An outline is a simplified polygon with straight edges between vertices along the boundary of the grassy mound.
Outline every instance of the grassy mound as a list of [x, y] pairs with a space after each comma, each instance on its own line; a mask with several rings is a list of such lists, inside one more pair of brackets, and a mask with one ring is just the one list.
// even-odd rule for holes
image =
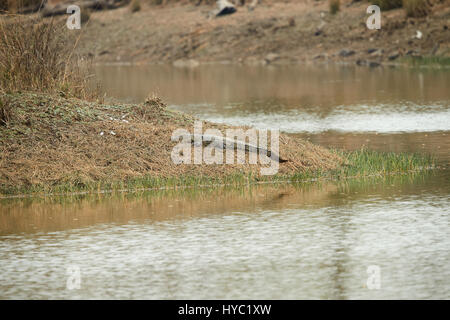
[[[181, 185], [218, 184], [240, 184], [264, 180], [302, 180], [314, 178], [338, 178], [352, 176], [361, 176], [418, 170], [430, 165], [430, 160], [412, 155], [383, 154], [366, 151], [361, 151], [347, 154], [328, 150], [305, 141], [280, 134], [280, 156], [289, 162], [281, 163], [276, 176], [260, 176], [260, 164], [243, 164], [205, 165], [174, 164], [171, 159], [171, 152], [176, 143], [170, 140], [173, 131], [178, 128], [187, 128], [191, 133], [195, 119], [182, 113], [171, 111], [156, 97], [142, 104], [119, 104], [107, 105], [54, 95], [30, 93], [0, 94], [0, 193], [7, 194], [38, 192], [64, 192], [146, 188]], [[204, 128], [216, 128], [224, 132], [226, 126], [204, 123]]]
[[[172, 132], [180, 127], [192, 131], [194, 119], [184, 114], [167, 110], [164, 104], [158, 99], [151, 99], [141, 105], [106, 105], [53, 95], [26, 93], [0, 94], [0, 146], [2, 150], [0, 158], [0, 183], [4, 192], [30, 188], [51, 189], [61, 185], [68, 190], [76, 190], [99, 185], [103, 188], [107, 184], [114, 181], [122, 182], [151, 177], [159, 179], [194, 176], [215, 179], [236, 174], [258, 176], [259, 165], [242, 164], [224, 165], [175, 165], [172, 161], [170, 155], [176, 143], [171, 141]], [[279, 166], [279, 174], [291, 174], [309, 170], [325, 170], [337, 168], [342, 160], [340, 156], [325, 149], [300, 140], [280, 135], [280, 155], [290, 161]], [[226, 127], [205, 123], [204, 127], [215, 127], [221, 129]]]

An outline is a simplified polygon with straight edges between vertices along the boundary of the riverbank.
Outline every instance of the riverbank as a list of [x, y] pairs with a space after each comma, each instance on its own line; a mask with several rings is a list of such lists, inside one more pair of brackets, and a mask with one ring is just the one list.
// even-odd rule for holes
[[374, 67], [384, 64], [396, 64], [428, 62], [431, 58], [438, 64], [447, 64], [450, 53], [450, 34], [448, 30], [450, 7], [445, 3], [435, 3], [429, 15], [423, 18], [408, 18], [402, 8], [382, 12], [381, 30], [369, 30], [366, 26], [368, 2], [341, 1], [341, 10], [335, 15], [330, 14], [327, 1], [295, 1], [279, 3], [264, 2], [251, 11], [244, 7], [239, 7], [236, 13], [218, 18], [211, 18], [207, 15], [213, 7], [207, 5], [173, 4], [158, 6], [142, 3], [140, 11], [132, 13], [128, 7], [108, 11], [92, 12], [89, 21], [82, 25], [78, 54], [91, 58], [98, 63], [134, 63], [139, 64], [171, 62], [179, 66], [195, 66], [201, 63], [215, 62], [253, 64], [327, 63], [348, 63]]
[[[55, 193], [92, 192], [104, 190], [136, 189], [165, 187], [228, 184], [240, 185], [262, 181], [307, 181], [313, 179], [335, 179], [375, 175], [386, 175], [423, 170], [433, 165], [432, 159], [423, 156], [391, 153], [379, 153], [365, 150], [349, 153], [329, 150], [300, 139], [281, 134], [279, 156], [287, 161], [279, 164], [278, 173], [272, 176], [262, 176], [259, 171], [265, 165], [249, 163], [248, 157], [244, 164], [209, 165], [205, 164], [174, 164], [171, 157], [172, 150], [177, 143], [171, 140], [172, 132], [181, 128], [192, 131], [195, 119], [183, 113], [168, 110], [159, 98], [151, 98], [141, 104], [105, 104], [64, 97], [52, 94], [24, 93], [0, 94], [1, 108], [0, 145], [2, 151], [0, 161], [0, 194], [5, 195], [32, 193]], [[203, 128], [214, 128], [222, 131], [232, 127], [203, 122]]]

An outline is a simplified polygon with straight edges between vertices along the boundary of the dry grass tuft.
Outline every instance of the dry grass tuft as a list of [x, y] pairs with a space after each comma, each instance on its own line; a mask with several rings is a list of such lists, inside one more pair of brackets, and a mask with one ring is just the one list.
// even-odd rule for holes
[[371, 0], [370, 2], [375, 5], [377, 5], [379, 6], [381, 10], [389, 10], [402, 7], [402, 0]]
[[172, 3], [180, 3], [184, 4], [188, 3], [196, 5], [215, 5], [217, 0], [150, 0], [150, 4], [153, 5], [164, 5]]
[[88, 89], [86, 71], [73, 55], [75, 39], [67, 32], [65, 25], [57, 25], [54, 20], [44, 21], [37, 18], [30, 18], [10, 16], [0, 21], [0, 89], [7, 92], [24, 91], [55, 92], [61, 93], [66, 96], [74, 96], [87, 99], [91, 94]]
[[405, 10], [408, 17], [415, 17], [415, 18], [427, 16], [431, 10], [431, 6], [429, 2], [426, 0], [403, 0], [403, 6]]
[[132, 0], [132, 1], [129, 6], [130, 11], [133, 13], [137, 12], [141, 10], [141, 4], [140, 0]]
[[27, 13], [36, 11], [40, 9], [44, 5], [45, 1], [43, 0], [0, 0], [0, 11], [7, 12], [15, 13], [20, 12], [27, 12]]
[[3, 126], [4, 126], [11, 120], [12, 116], [12, 112], [11, 107], [7, 100], [8, 99], [2, 98], [0, 100], [0, 125]]
[[91, 16], [91, 11], [88, 9], [82, 9], [80, 13], [80, 20], [82, 26], [90, 20]]
[[329, 10], [332, 15], [337, 14], [338, 11], [339, 13], [340, 7], [340, 0], [329, 0]]

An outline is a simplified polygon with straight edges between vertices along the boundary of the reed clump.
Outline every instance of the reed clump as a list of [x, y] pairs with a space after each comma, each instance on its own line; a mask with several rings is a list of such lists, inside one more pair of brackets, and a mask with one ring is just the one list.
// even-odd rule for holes
[[21, 13], [27, 13], [36, 11], [43, 7], [45, 3], [45, 1], [41, 0], [0, 0], [0, 12]]
[[332, 15], [334, 15], [338, 13], [340, 9], [340, 0], [329, 0], [329, 10]]
[[56, 24], [54, 20], [45, 21], [38, 18], [31, 18], [16, 16], [6, 16], [0, 22], [0, 90], [6, 92], [29, 91], [56, 93], [61, 93], [67, 96], [73, 96], [81, 98], [88, 98], [91, 94], [88, 89], [86, 70], [79, 62], [74, 55], [76, 39], [68, 32], [64, 24]]
[[406, 16], [411, 17], [417, 18], [426, 16], [430, 13], [431, 9], [431, 6], [428, 0], [403, 0], [402, 3], [406, 13]]
[[141, 4], [140, 0], [132, 0], [129, 6], [130, 11], [133, 13], [137, 12], [141, 10]]
[[381, 10], [389, 10], [402, 7], [402, 0], [372, 0], [371, 3], [380, 7]]
[[12, 117], [12, 113], [10, 104], [4, 99], [0, 99], [0, 126], [5, 126]]

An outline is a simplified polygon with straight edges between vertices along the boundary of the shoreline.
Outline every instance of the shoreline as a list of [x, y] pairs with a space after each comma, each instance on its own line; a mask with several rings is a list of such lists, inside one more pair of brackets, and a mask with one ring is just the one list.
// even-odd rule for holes
[[[226, 60], [224, 61], [195, 61], [195, 65], [189, 66], [189, 60], [184, 61], [186, 65], [174, 65], [174, 62], [162, 61], [164, 62], [95, 62], [91, 65], [94, 67], [120, 67], [151, 66], [168, 66], [183, 69], [194, 69], [203, 66], [225, 65], [249, 67], [273, 67], [296, 66], [326, 66], [330, 65], [334, 66], [366, 68], [373, 69], [380, 67], [416, 69], [414, 68], [437, 69], [450, 69], [450, 64], [444, 63], [431, 63], [427, 62], [428, 58], [425, 57], [422, 64], [420, 59], [416, 60], [410, 60], [406, 59], [402, 62], [381, 63], [375, 66], [371, 66], [366, 64], [361, 65], [355, 62], [343, 61], [325, 61], [321, 62], [315, 61], [300, 61], [282, 63], [262, 64], [247, 64], [243, 62], [231, 61]], [[445, 56], [444, 62], [447, 58]]]
[[11, 200], [18, 199], [58, 197], [74, 196], [95, 195], [144, 192], [155, 191], [169, 191], [193, 189], [217, 188], [236, 188], [249, 186], [272, 185], [281, 185], [306, 184], [328, 182], [340, 182], [352, 180], [359, 180], [376, 178], [385, 179], [390, 177], [411, 176], [418, 174], [428, 173], [440, 169], [435, 167], [434, 164], [427, 168], [406, 171], [404, 172], [393, 172], [385, 174], [378, 173], [367, 175], [358, 176], [330, 177], [320, 177], [301, 180], [269, 180], [265, 181], [251, 180], [253, 181], [247, 180], [243, 183], [235, 184], [224, 183], [220, 184], [212, 184], [182, 185], [144, 188], [111, 189], [99, 190], [78, 191], [63, 193], [31, 193], [33, 192], [25, 193], [11, 194], [11, 195], [0, 193], [0, 200]]

